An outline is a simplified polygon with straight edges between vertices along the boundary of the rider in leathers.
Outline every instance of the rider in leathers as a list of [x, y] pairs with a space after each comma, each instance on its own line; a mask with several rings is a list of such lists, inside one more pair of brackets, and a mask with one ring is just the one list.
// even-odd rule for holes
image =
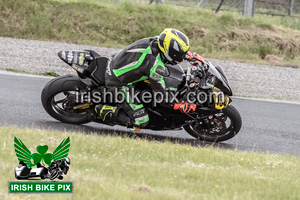
[[[114, 55], [106, 70], [105, 81], [107, 86], [121, 86], [124, 93], [126, 101], [119, 107], [115, 107], [101, 104], [96, 106], [95, 110], [99, 118], [108, 123], [112, 124], [118, 121], [118, 123], [132, 127], [141, 128], [146, 127], [149, 121], [149, 117], [143, 105], [132, 102], [127, 91], [127, 87], [133, 83], [149, 79], [152, 90], [162, 92], [168, 90], [164, 81], [165, 67], [165, 63], [176, 64], [181, 62], [187, 57], [191, 60], [198, 60], [199, 56], [195, 53], [188, 52], [189, 48], [189, 41], [186, 35], [175, 29], [166, 28], [159, 37], [145, 38], [137, 41], [126, 47], [126, 48]], [[184, 112], [189, 112], [192, 108], [194, 111], [194, 105], [185, 101], [179, 105], [174, 105], [174, 109], [178, 109]], [[127, 115], [121, 114], [120, 110], [124, 110]]]

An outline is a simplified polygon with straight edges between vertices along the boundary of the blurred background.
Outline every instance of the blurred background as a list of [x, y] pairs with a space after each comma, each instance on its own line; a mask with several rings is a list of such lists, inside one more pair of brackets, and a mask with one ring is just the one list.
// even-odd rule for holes
[[191, 46], [191, 51], [196, 51], [204, 57], [242, 62], [295, 67], [300, 67], [300, 0], [42, 0], [16, 0], [10, 1], [0, 0], [0, 24], [1, 22], [0, 37], [7, 37], [49, 41], [54, 41], [114, 48], [120, 49], [139, 39], [159, 35], [165, 27], [171, 27], [182, 31], [190, 38]]
[[[189, 7], [198, 6], [204, 8], [213, 10], [217, 12], [221, 10], [222, 11], [233, 11], [243, 13], [248, 6], [251, 11], [253, 8], [253, 14], [265, 14], [275, 16], [285, 16], [300, 17], [300, 0], [135, 0], [136, 3], [150, 3], [148, 4], [157, 3], [163, 3], [176, 5], [181, 6], [191, 6]], [[123, 0], [113, 0], [110, 2], [118, 3]]]

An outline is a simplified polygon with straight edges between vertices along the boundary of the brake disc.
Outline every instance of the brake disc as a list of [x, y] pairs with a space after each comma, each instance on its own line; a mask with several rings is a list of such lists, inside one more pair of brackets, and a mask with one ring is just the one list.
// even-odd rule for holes
[[226, 130], [226, 124], [224, 118], [226, 118], [226, 116], [224, 117], [218, 117], [214, 116], [212, 119], [208, 119], [209, 121], [209, 128], [205, 127], [205, 123], [198, 124], [196, 127], [198, 130], [206, 134], [219, 134], [223, 133], [224, 130]]

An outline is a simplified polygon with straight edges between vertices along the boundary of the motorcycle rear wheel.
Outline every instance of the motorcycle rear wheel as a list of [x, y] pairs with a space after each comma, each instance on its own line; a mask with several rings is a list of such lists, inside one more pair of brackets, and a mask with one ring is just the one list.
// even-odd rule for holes
[[[50, 116], [62, 122], [76, 124], [81, 124], [88, 123], [91, 121], [88, 117], [85, 110], [79, 111], [81, 110], [67, 109], [66, 105], [70, 102], [70, 95], [75, 95], [75, 87], [79, 87], [81, 91], [86, 89], [86, 85], [76, 76], [68, 75], [64, 75], [66, 76], [61, 76], [53, 79], [46, 84], [42, 92], [41, 97], [42, 103], [44, 108]], [[60, 98], [59, 100], [55, 98]]]

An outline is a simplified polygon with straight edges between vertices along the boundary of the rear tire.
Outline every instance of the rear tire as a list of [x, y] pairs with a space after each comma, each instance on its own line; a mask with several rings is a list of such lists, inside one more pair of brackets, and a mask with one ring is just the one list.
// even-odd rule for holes
[[62, 122], [76, 124], [82, 124], [87, 123], [91, 121], [84, 110], [82, 113], [67, 113], [69, 112], [62, 110], [64, 109], [59, 109], [59, 106], [56, 106], [55, 97], [57, 94], [65, 92], [74, 91], [75, 93], [75, 87], [79, 87], [81, 91], [86, 89], [86, 85], [78, 78], [80, 77], [69, 75], [64, 75], [66, 76], [61, 76], [53, 79], [46, 84], [42, 92], [41, 97], [42, 103], [44, 108], [49, 115], [58, 120]]
[[184, 126], [184, 129], [192, 136], [200, 140], [208, 141], [213, 142], [219, 142], [231, 139], [232, 138], [238, 134], [242, 125], [242, 120], [240, 115], [237, 109], [231, 105], [229, 105], [225, 110], [224, 108], [223, 113], [230, 119], [231, 123], [229, 127], [230, 129], [223, 134], [219, 135], [204, 134], [206, 133], [199, 131], [198, 132], [194, 125], [190, 124]]

